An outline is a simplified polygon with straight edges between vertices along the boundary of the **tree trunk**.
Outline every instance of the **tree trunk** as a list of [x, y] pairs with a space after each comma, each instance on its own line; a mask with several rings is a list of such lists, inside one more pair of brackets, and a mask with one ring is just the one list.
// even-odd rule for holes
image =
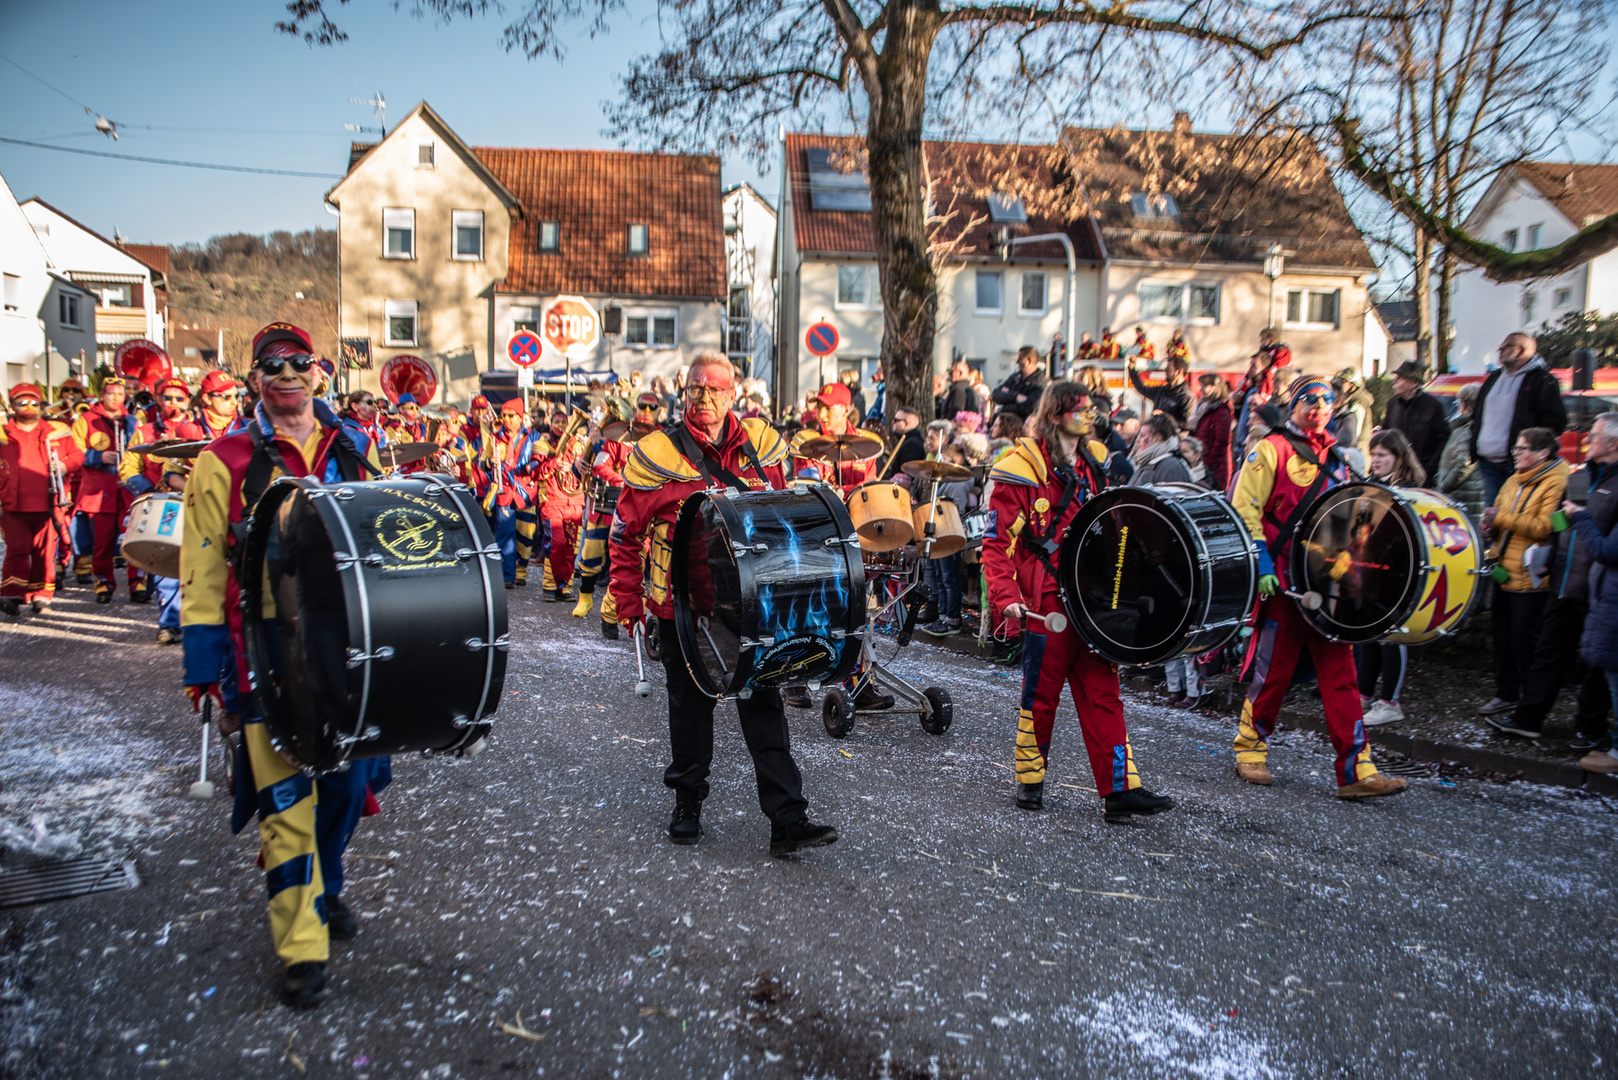
[[1433, 354], [1431, 292], [1432, 238], [1422, 229], [1418, 227], [1415, 231], [1414, 256], [1414, 293], [1416, 317], [1416, 363], [1430, 368]]
[[936, 2], [917, 5], [890, 4], [884, 46], [876, 64], [880, 94], [872, 96], [867, 141], [873, 231], [880, 270], [885, 324], [880, 357], [887, 385], [886, 408], [889, 418], [900, 405], [916, 409], [926, 422], [935, 415], [932, 388], [934, 339], [938, 307], [937, 278], [928, 250], [922, 145], [927, 70], [938, 19]]
[[1451, 337], [1451, 292], [1456, 260], [1447, 246], [1441, 251], [1439, 258], [1438, 306], [1435, 321], [1436, 363], [1435, 368], [1436, 374], [1447, 374], [1450, 370], [1449, 360]]

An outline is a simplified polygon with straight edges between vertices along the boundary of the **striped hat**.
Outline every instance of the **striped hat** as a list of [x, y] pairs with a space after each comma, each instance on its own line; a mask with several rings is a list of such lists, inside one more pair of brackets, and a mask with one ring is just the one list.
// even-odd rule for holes
[[1306, 376], [1297, 380], [1292, 386], [1289, 401], [1289, 407], [1295, 407], [1303, 395], [1311, 393], [1324, 395], [1335, 401], [1336, 396], [1331, 386], [1325, 379], [1318, 376]]

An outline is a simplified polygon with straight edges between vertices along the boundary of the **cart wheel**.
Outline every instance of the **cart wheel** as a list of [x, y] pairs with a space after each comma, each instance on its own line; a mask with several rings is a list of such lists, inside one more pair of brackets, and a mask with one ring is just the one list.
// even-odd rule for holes
[[831, 737], [839, 739], [844, 738], [853, 731], [855, 720], [855, 708], [851, 698], [842, 689], [831, 689], [826, 692], [823, 701], [823, 723], [827, 732]]
[[643, 641], [647, 659], [655, 663], [661, 663], [661, 639], [658, 618], [654, 615], [648, 615], [645, 624], [645, 634]]
[[953, 708], [951, 698], [947, 690], [937, 687], [929, 687], [922, 692], [930, 708], [930, 714], [921, 721], [924, 731], [934, 735], [944, 735], [951, 725], [953, 718]]
[[237, 754], [240, 735], [220, 735], [219, 740], [223, 762], [224, 783], [223, 787], [226, 794], [235, 797]]

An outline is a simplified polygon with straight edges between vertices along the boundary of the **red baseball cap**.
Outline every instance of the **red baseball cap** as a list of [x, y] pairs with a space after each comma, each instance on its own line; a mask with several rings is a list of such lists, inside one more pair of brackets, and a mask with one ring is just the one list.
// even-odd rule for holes
[[852, 403], [852, 395], [849, 387], [841, 382], [827, 382], [816, 396], [816, 400], [822, 404], [830, 406], [841, 405], [848, 408]]
[[224, 392], [232, 392], [239, 388], [234, 378], [227, 372], [217, 369], [208, 372], [201, 381], [199, 392], [205, 394]]
[[525, 415], [526, 411], [523, 400], [520, 396], [508, 399], [501, 404], [501, 413], [510, 412], [519, 415]]
[[8, 392], [8, 399], [15, 404], [20, 398], [33, 397], [43, 404], [44, 394], [40, 387], [32, 383], [20, 383], [12, 386]]
[[469, 408], [488, 408], [490, 404], [486, 396], [480, 394], [471, 399]]
[[155, 395], [160, 398], [164, 392], [172, 388], [180, 390], [189, 398], [193, 395], [191, 390], [184, 380], [177, 377], [170, 377], [160, 381], [154, 389]]
[[291, 342], [303, 352], [313, 354], [312, 341], [307, 332], [289, 323], [278, 322], [269, 324], [263, 328], [255, 335], [252, 345], [252, 358], [258, 360], [266, 347], [277, 342]]

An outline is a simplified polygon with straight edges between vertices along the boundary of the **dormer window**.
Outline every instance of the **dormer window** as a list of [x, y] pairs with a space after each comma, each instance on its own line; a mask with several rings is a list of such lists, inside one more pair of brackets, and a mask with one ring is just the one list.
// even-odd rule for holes
[[996, 223], [1026, 223], [1028, 219], [1023, 200], [1018, 197], [1001, 193], [994, 193], [988, 199], [990, 221]]
[[415, 167], [419, 169], [434, 169], [436, 165], [436, 141], [432, 139], [419, 139], [416, 145], [416, 158]]
[[833, 160], [831, 151], [824, 148], [810, 148], [806, 152], [811, 209], [818, 211], [838, 211], [871, 212], [871, 199], [868, 177], [864, 171], [844, 172]]
[[633, 256], [643, 256], [649, 254], [649, 225], [637, 223], [628, 226], [628, 253]]
[[1178, 218], [1179, 212], [1174, 196], [1165, 193], [1132, 192], [1130, 199], [1131, 208], [1135, 219], [1172, 221]]
[[540, 252], [555, 253], [560, 251], [560, 221], [551, 220], [539, 222], [539, 248]]

